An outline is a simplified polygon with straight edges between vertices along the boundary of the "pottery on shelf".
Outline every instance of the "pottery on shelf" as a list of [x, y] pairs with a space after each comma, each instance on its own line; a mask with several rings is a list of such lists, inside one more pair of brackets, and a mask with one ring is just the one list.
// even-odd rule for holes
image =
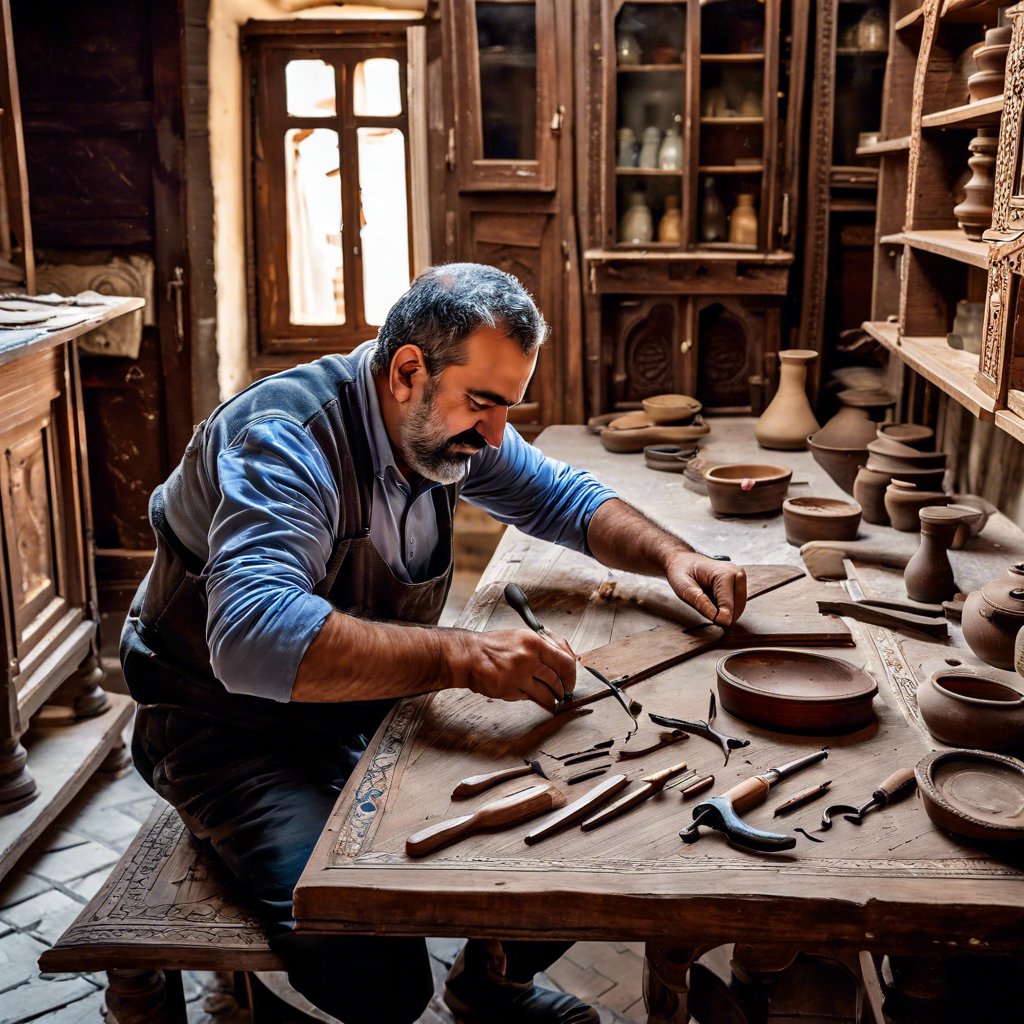
[[978, 673], [956, 668], [934, 672], [917, 690], [917, 703], [922, 718], [933, 737], [951, 746], [1006, 753], [1024, 751], [1024, 694], [1003, 681]]
[[620, 221], [619, 238], [621, 242], [633, 244], [643, 244], [651, 241], [653, 237], [653, 225], [650, 208], [647, 204], [645, 193], [639, 190], [635, 190], [630, 195], [627, 207]]
[[920, 529], [919, 513], [921, 509], [930, 506], [934, 507], [948, 505], [948, 499], [944, 492], [919, 490], [913, 483], [901, 480], [894, 477], [886, 489], [883, 500], [890, 523], [896, 529], [903, 532], [914, 532]]
[[619, 31], [616, 35], [616, 58], [618, 66], [634, 66], [641, 64], [641, 49], [637, 38], [633, 33], [626, 31]]
[[778, 352], [780, 364], [780, 377], [778, 389], [772, 401], [755, 425], [755, 437], [762, 448], [780, 450], [802, 450], [807, 448], [809, 435], [814, 434], [820, 429], [806, 394], [806, 383], [808, 367], [819, 355], [814, 349], [790, 349]]
[[649, 420], [656, 424], [664, 424], [675, 423], [684, 424], [689, 422], [702, 410], [702, 404], [692, 396], [672, 393], [667, 393], [647, 397], [642, 400], [643, 410]]
[[618, 144], [616, 166], [622, 168], [631, 168], [637, 166], [637, 152], [636, 137], [632, 128], [625, 126], [619, 128], [617, 134], [617, 140]]
[[963, 608], [962, 621], [964, 639], [973, 652], [982, 660], [996, 668], [1011, 669], [1015, 667], [1014, 653], [1016, 636], [1024, 625], [1024, 563], [1017, 563], [1003, 576], [989, 582], [968, 596]]
[[1001, 94], [1004, 90], [1006, 66], [1009, 48], [1009, 33], [1004, 32], [1009, 25], [989, 30], [986, 34], [983, 46], [974, 50], [973, 57], [978, 70], [969, 76], [967, 84], [971, 102], [975, 102]]
[[890, 422], [877, 424], [877, 436], [899, 442], [920, 451], [927, 450], [934, 438], [934, 430], [930, 427], [909, 423]]
[[683, 154], [681, 134], [678, 125], [673, 125], [668, 128], [660, 145], [658, 156], [658, 168], [662, 170], [681, 170]]
[[859, 50], [874, 52], [884, 52], [888, 46], [888, 18], [885, 12], [877, 7], [872, 7], [862, 15], [856, 26], [856, 45]]
[[791, 468], [775, 465], [751, 464], [729, 464], [713, 466], [705, 470], [704, 478], [713, 512], [719, 515], [761, 515], [779, 512], [786, 495], [792, 475]]
[[661, 139], [661, 133], [659, 128], [653, 125], [649, 125], [643, 129], [640, 151], [638, 161], [638, 167], [644, 169], [658, 169], [658, 157]]
[[700, 212], [700, 230], [701, 240], [705, 242], [723, 241], [726, 237], [728, 226], [728, 220], [724, 204], [719, 196], [713, 176], [705, 176], [702, 181], [702, 193]]
[[857, 470], [852, 490], [853, 496], [861, 506], [864, 521], [876, 525], [890, 526], [889, 516], [884, 503], [885, 492], [892, 479], [893, 474], [871, 469], [863, 465]]
[[912, 600], [937, 604], [952, 597], [956, 592], [954, 576], [947, 552], [960, 523], [960, 514], [947, 508], [930, 506], [920, 509], [919, 516], [921, 527], [921, 544], [904, 569], [904, 581], [907, 593]]
[[681, 242], [681, 213], [679, 201], [679, 197], [675, 195], [666, 196], [664, 213], [659, 221], [657, 232], [657, 240], [661, 242], [677, 243]]
[[833, 498], [809, 497], [786, 498], [782, 506], [786, 538], [789, 544], [796, 546], [815, 540], [852, 540], [856, 538], [861, 518], [861, 508], [857, 503]]
[[982, 129], [972, 140], [968, 147], [972, 154], [968, 161], [968, 165], [973, 173], [971, 178], [964, 187], [965, 199], [953, 209], [953, 214], [964, 233], [970, 240], [981, 241], [983, 232], [991, 226], [994, 188], [994, 170], [998, 140], [997, 131]]
[[758, 240], [758, 216], [754, 203], [754, 195], [750, 193], [739, 193], [736, 197], [736, 204], [729, 216], [729, 228], [728, 241], [733, 244], [756, 247]]

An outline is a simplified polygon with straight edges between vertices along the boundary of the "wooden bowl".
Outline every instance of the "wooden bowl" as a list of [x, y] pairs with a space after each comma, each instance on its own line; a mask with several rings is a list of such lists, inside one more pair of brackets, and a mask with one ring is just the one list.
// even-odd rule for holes
[[939, 828], [958, 835], [987, 842], [1016, 843], [1024, 842], [1024, 763], [1014, 758], [995, 753], [962, 749], [934, 752], [924, 757], [916, 767], [915, 773], [926, 812]]
[[728, 464], [711, 467], [705, 471], [704, 477], [713, 511], [719, 515], [746, 515], [775, 513], [779, 511], [786, 496], [793, 471], [785, 466], [757, 464]]
[[856, 538], [862, 514], [861, 506], [856, 502], [830, 498], [806, 497], [787, 498], [782, 507], [787, 541], [796, 547], [813, 540], [852, 540]]
[[950, 746], [1007, 753], [1024, 751], [1024, 694], [1005, 682], [993, 676], [961, 669], [945, 669], [933, 673], [917, 690], [918, 707], [926, 726], [933, 737]]
[[701, 403], [691, 396], [670, 393], [656, 395], [643, 399], [642, 403], [644, 412], [654, 424], [670, 423], [682, 424], [690, 422], [702, 409]]
[[719, 696], [723, 707], [733, 715], [758, 725], [783, 731], [822, 733], [852, 731], [873, 721], [872, 699], [877, 691], [875, 680], [865, 671], [839, 659], [790, 648], [749, 648], [736, 651], [719, 659], [716, 667]]

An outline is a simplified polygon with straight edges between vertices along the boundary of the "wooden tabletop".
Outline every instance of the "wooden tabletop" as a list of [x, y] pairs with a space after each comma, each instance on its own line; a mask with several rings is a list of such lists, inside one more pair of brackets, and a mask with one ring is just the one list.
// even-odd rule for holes
[[[613, 699], [596, 700], [581, 713], [552, 717], [535, 705], [499, 703], [461, 690], [405, 700], [381, 728], [342, 794], [295, 892], [298, 928], [359, 933], [674, 941], [710, 946], [729, 941], [768, 945], [828, 946], [910, 953], [1017, 950], [1024, 925], [1024, 860], [1005, 851], [985, 852], [935, 830], [916, 795], [869, 815], [859, 828], [841, 820], [816, 844], [798, 835], [796, 848], [783, 854], [743, 853], [715, 832], [685, 846], [677, 834], [690, 820], [692, 803], [671, 789], [594, 832], [571, 830], [529, 847], [522, 840], [530, 825], [468, 839], [415, 861], [405, 856], [405, 838], [429, 824], [474, 810], [489, 799], [525, 788], [530, 776], [465, 801], [452, 801], [451, 790], [466, 776], [537, 759], [572, 800], [591, 785], [565, 786], [570, 770], [544, 754], [578, 750], [607, 737], [623, 750], [628, 720]], [[636, 779], [685, 758], [692, 769], [716, 775], [715, 791], [827, 744], [829, 759], [777, 785], [764, 805], [744, 815], [751, 824], [773, 831], [815, 830], [827, 802], [862, 804], [893, 769], [916, 764], [935, 744], [921, 726], [914, 693], [930, 662], [946, 656], [971, 663], [955, 628], [949, 647], [850, 622], [847, 646], [816, 649], [867, 668], [877, 680], [876, 722], [854, 733], [828, 737], [781, 734], [733, 718], [719, 706], [716, 728], [752, 740], [724, 766], [721, 750], [700, 736], [609, 769]], [[544, 624], [566, 636], [580, 653], [666, 623], [657, 583], [603, 569], [596, 561], [508, 530], [459, 623], [470, 630], [515, 627], [519, 622], [500, 597], [506, 581], [523, 586]], [[707, 499], [683, 487], [681, 476], [646, 469], [641, 455], [608, 454], [584, 427], [553, 427], [537, 440], [546, 453], [587, 468], [653, 517], [708, 552], [725, 552], [740, 564], [802, 564], [784, 538], [782, 518], [714, 519]], [[706, 718], [720, 644], [629, 688], [647, 711], [688, 719]], [[754, 445], [750, 419], [716, 419], [703, 449], [711, 461], [779, 462], [794, 468], [793, 495], [842, 496], [808, 453], [764, 453]], [[951, 555], [960, 589], [971, 590], [999, 574], [1024, 551], [1024, 533], [997, 515], [968, 549]], [[803, 621], [817, 589], [828, 585], [801, 580], [752, 599], [744, 619], [762, 628]], [[772, 818], [773, 808], [791, 795], [830, 778], [832, 794], [785, 818]], [[899, 593], [900, 574], [866, 569], [861, 580], [873, 592]], [[917, 536], [865, 525], [861, 535], [915, 550]], [[648, 723], [631, 744], [644, 746], [658, 731]]]

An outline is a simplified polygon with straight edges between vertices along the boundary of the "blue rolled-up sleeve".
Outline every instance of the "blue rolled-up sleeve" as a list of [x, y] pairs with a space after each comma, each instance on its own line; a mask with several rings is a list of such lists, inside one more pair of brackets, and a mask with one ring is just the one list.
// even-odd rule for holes
[[515, 526], [529, 535], [589, 554], [587, 531], [592, 516], [600, 504], [618, 495], [587, 472], [546, 456], [534, 446], [526, 442], [510, 424], [506, 424], [503, 440], [500, 449], [486, 448], [473, 457], [461, 495], [469, 502], [482, 508], [503, 523]]
[[332, 551], [340, 497], [322, 451], [300, 425], [281, 419], [267, 419], [250, 426], [218, 455], [217, 466], [221, 499], [212, 520], [209, 533], [207, 637], [214, 673], [228, 691], [288, 702], [301, 659], [331, 610], [329, 602], [311, 592], [324, 575]]

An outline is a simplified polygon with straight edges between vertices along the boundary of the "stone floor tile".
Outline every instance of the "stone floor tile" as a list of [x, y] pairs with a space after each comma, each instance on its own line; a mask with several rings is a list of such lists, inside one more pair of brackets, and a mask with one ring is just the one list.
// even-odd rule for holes
[[601, 1004], [616, 1012], [625, 1013], [638, 1002], [642, 1002], [643, 994], [642, 971], [631, 974], [627, 972], [618, 973], [610, 976], [617, 983], [601, 995]]
[[120, 858], [120, 853], [102, 844], [89, 840], [84, 844], [46, 854], [33, 863], [31, 869], [34, 874], [55, 882], [66, 883], [85, 876], [101, 868], [112, 866]]
[[68, 888], [88, 902], [96, 894], [106, 881], [110, 874], [110, 867], [104, 867], [68, 884]]
[[602, 995], [614, 986], [614, 982], [593, 970], [582, 970], [564, 956], [546, 971], [547, 976], [554, 980], [560, 988], [589, 1003], [599, 1002]]
[[0, 993], [24, 983], [37, 976], [39, 972], [37, 962], [40, 955], [47, 949], [47, 945], [23, 933], [15, 931], [0, 938]]
[[43, 1014], [66, 1007], [97, 992], [97, 986], [85, 978], [74, 975], [55, 975], [47, 978], [38, 976], [20, 986], [5, 992], [0, 1000], [0, 1024], [17, 1024], [30, 1018], [40, 1018]]
[[430, 955], [449, 967], [453, 964], [466, 940], [457, 938], [431, 938], [427, 940], [427, 945]]
[[104, 991], [94, 988], [92, 992], [63, 1007], [47, 1014], [32, 1024], [101, 1024], [104, 1005]]
[[133, 818], [141, 825], [148, 819], [158, 798], [151, 790], [148, 797], [142, 796], [117, 805], [120, 811]]
[[50, 890], [0, 913], [0, 918], [20, 931], [28, 932], [50, 944], [54, 943], [82, 909], [82, 904], [55, 890]]
[[86, 836], [81, 835], [65, 827], [48, 828], [30, 849], [31, 854], [42, 854], [66, 850], [83, 844], [88, 841]]
[[7, 908], [39, 894], [51, 887], [45, 880], [21, 870], [14, 870], [5, 877], [0, 885], [0, 912]]
[[90, 784], [65, 811], [58, 823], [73, 822], [74, 830], [85, 837], [124, 850], [138, 831], [139, 823], [133, 816], [125, 813], [112, 803], [111, 797], [118, 795], [116, 789], [111, 793], [111, 786]]

